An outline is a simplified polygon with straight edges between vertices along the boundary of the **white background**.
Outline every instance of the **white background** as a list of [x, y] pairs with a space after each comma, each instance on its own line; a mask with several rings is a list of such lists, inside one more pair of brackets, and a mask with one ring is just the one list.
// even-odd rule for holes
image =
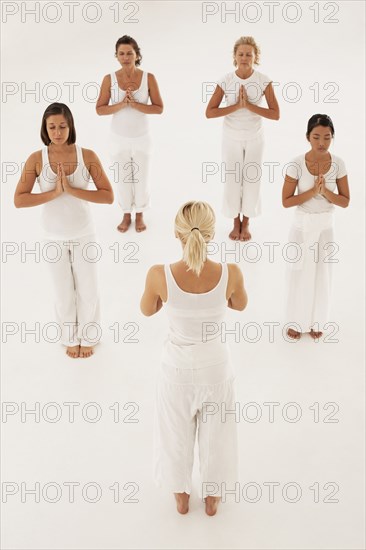
[[[69, 22], [69, 9], [64, 2], [39, 2], [40, 20], [24, 11], [35, 8], [35, 2], [2, 2], [3, 100], [2, 107], [2, 240], [20, 250], [3, 261], [3, 331], [11, 322], [17, 331], [3, 345], [2, 400], [31, 408], [36, 404], [58, 403], [63, 416], [52, 424], [45, 410], [38, 423], [30, 414], [23, 423], [19, 412], [3, 420], [3, 481], [18, 484], [20, 490], [3, 505], [3, 547], [9, 549], [225, 548], [268, 549], [364, 549], [363, 502], [363, 399], [364, 153], [364, 2], [282, 2], [274, 8], [274, 19], [271, 23], [269, 2], [239, 2], [240, 14], [224, 16], [224, 3], [210, 3], [218, 12], [203, 22], [201, 2], [137, 2], [136, 22], [126, 21], [133, 8], [121, 2], [116, 23], [110, 2], [98, 2], [101, 17], [95, 24], [84, 20], [97, 18], [96, 7], [82, 1], [75, 5], [74, 22]], [[191, 199], [208, 200], [218, 213], [215, 241], [220, 251], [213, 259], [232, 262], [238, 259], [224, 252], [236, 247], [227, 238], [231, 223], [220, 215], [222, 188], [219, 173], [202, 182], [202, 163], [220, 161], [221, 120], [206, 120], [205, 87], [232, 69], [232, 47], [240, 35], [253, 35], [262, 48], [261, 71], [274, 79], [282, 116], [278, 122], [264, 120], [266, 137], [265, 162], [278, 163], [272, 182], [265, 171], [262, 180], [263, 215], [252, 223], [253, 240], [263, 255], [254, 263], [255, 247], [238, 243], [237, 250], [250, 302], [244, 312], [228, 311], [227, 326], [232, 329], [237, 321], [244, 332], [238, 341], [227, 335], [237, 372], [237, 392], [241, 412], [247, 403], [256, 402], [262, 417], [256, 422], [247, 421], [256, 414], [253, 407], [238, 424], [240, 441], [240, 488], [251, 482], [259, 485], [263, 493], [256, 504], [253, 491], [236, 503], [231, 495], [214, 519], [206, 517], [198, 493], [198, 473], [189, 515], [178, 516], [172, 496], [156, 489], [151, 476], [154, 384], [167, 323], [164, 311], [145, 319], [138, 310], [148, 266], [178, 260], [181, 252], [173, 231], [173, 219], [180, 204]], [[156, 75], [165, 105], [163, 116], [150, 117], [154, 146], [151, 170], [152, 208], [146, 215], [148, 231], [138, 236], [133, 229], [123, 236], [114, 229], [122, 217], [118, 205], [92, 205], [102, 252], [99, 264], [103, 320], [103, 340], [90, 360], [68, 359], [60, 345], [22, 334], [37, 322], [41, 328], [53, 321], [53, 297], [46, 263], [28, 255], [24, 262], [19, 251], [40, 241], [40, 208], [16, 210], [12, 199], [22, 161], [42, 146], [38, 133], [44, 109], [55, 99], [68, 104], [73, 112], [79, 145], [96, 150], [112, 181], [107, 144], [109, 118], [95, 115], [95, 83], [100, 84], [104, 75], [120, 68], [114, 57], [114, 43], [123, 33], [135, 37], [143, 52], [142, 68]], [[334, 265], [332, 318], [338, 332], [315, 344], [307, 335], [295, 344], [282, 339], [286, 265], [282, 256], [293, 211], [281, 207], [282, 165], [307, 150], [305, 134], [308, 118], [317, 111], [332, 116], [337, 134], [331, 150], [343, 158], [347, 166], [352, 199], [348, 209], [337, 208], [335, 218], [339, 262]], [[21, 503], [20, 483], [30, 487], [55, 482], [63, 489], [60, 501], [51, 504], [41, 495], [39, 504], [31, 494]], [[110, 485], [138, 484], [137, 503], [122, 502], [131, 489], [121, 489], [120, 503], [114, 503]], [[98, 402], [103, 416], [96, 424], [83, 419], [80, 410], [88, 402]], [[82, 499], [81, 488], [88, 482], [99, 483], [103, 495], [93, 504]], [[282, 487], [292, 481], [303, 489], [298, 502], [290, 504], [282, 495]], [[302, 414], [298, 422], [285, 421], [282, 412], [289, 402], [297, 402]], [[122, 421], [132, 409], [122, 409], [129, 401], [138, 404], [137, 424]], [[324, 422], [327, 403], [336, 403], [340, 410], [332, 417], [340, 422]], [[331, 492], [328, 482], [339, 484], [338, 503], [323, 502]], [[65, 482], [79, 482], [74, 503], [70, 503]], [[279, 482], [273, 503], [269, 502], [267, 482]], [[78, 402], [73, 423], [69, 422], [66, 402]], [[267, 402], [276, 402], [274, 423], [269, 422]], [[114, 423], [111, 405], [120, 403], [120, 422]], [[268, 242], [276, 242], [274, 262], [269, 262]], [[134, 343], [125, 341], [132, 328], [134, 322], [138, 328]], [[311, 486], [318, 482], [321, 500], [316, 504]], [[319, 403], [320, 421], [314, 423], [313, 403]], [[279, 323], [270, 343], [268, 322]], [[256, 322], [262, 332], [254, 343], [256, 331], [247, 324]], [[120, 341], [115, 343], [112, 325], [120, 327]], [[79, 83], [72, 98], [66, 83]], [[314, 83], [319, 83], [319, 97], [314, 96]], [[120, 254], [114, 263], [113, 242]], [[134, 262], [128, 261], [128, 254], [135, 249]], [[40, 94], [24, 94], [38, 87]], [[4, 10], [17, 12], [6, 17]]]

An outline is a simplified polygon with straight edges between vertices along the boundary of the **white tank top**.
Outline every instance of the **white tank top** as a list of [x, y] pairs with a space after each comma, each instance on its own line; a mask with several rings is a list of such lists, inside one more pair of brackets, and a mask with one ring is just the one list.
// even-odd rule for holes
[[[88, 202], [64, 192], [64, 193], [51, 201], [44, 204], [42, 214], [42, 222], [45, 238], [53, 240], [68, 240], [81, 237], [96, 232], [90, 210], [90, 206]], [[52, 169], [50, 165], [48, 153], [48, 148], [47, 146], [42, 149], [42, 169], [40, 174], [37, 178], [41, 191], [44, 192], [54, 190], [56, 186], [57, 175]], [[77, 166], [75, 171], [68, 176], [66, 176], [71, 186], [76, 188], [87, 189], [90, 179], [90, 175], [84, 163], [81, 148], [75, 144], [77, 156]]]
[[167, 312], [169, 323], [169, 335], [164, 345], [163, 358], [163, 363], [182, 368], [199, 368], [229, 361], [227, 342], [221, 342], [221, 327], [227, 308], [227, 302], [226, 295], [228, 279], [228, 269], [227, 264], [221, 264], [222, 270], [219, 282], [212, 290], [200, 294], [185, 292], [179, 287], [174, 278], [169, 265], [164, 265], [168, 296], [164, 308]]
[[[128, 105], [128, 106], [113, 114], [112, 116], [111, 129], [112, 133], [121, 136], [131, 138], [140, 137], [146, 135], [149, 130], [148, 118], [146, 114], [140, 112]], [[111, 86], [110, 90], [111, 96], [111, 104], [113, 105], [122, 101], [126, 97], [126, 92], [119, 87], [116, 75], [116, 73], [111, 73]], [[149, 99], [148, 84], [148, 73], [144, 71], [142, 77], [141, 85], [133, 94], [136, 100], [140, 103], [147, 104]]]

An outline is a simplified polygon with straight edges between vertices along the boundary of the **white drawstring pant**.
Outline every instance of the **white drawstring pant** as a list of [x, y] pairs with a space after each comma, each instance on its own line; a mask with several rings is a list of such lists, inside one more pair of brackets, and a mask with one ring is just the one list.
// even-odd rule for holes
[[137, 213], [141, 213], [150, 207], [150, 192], [148, 180], [151, 146], [151, 139], [149, 135], [136, 138], [129, 138], [113, 135], [110, 141], [110, 156], [114, 162], [113, 166], [114, 180], [117, 184], [117, 193], [119, 203], [124, 213], [131, 213], [135, 210]]
[[[61, 341], [63, 345], [68, 346], [80, 345], [85, 346], [92, 346], [98, 343], [101, 335], [97, 264], [94, 260], [99, 256], [98, 248], [95, 235], [89, 235], [84, 237], [67, 241], [48, 241], [47, 257], [57, 258], [57, 261], [47, 260], [52, 277], [55, 296], [55, 304], [56, 320], [61, 330]], [[54, 244], [55, 250], [53, 254], [50, 242]]]
[[294, 329], [300, 332], [309, 332], [312, 327], [315, 332], [324, 330], [325, 325], [329, 320], [329, 311], [331, 284], [331, 273], [332, 269], [334, 245], [329, 243], [334, 243], [333, 224], [333, 212], [315, 213], [307, 213], [298, 209], [295, 214], [289, 237], [289, 242], [295, 243], [293, 259], [298, 258], [297, 262], [288, 262], [287, 273], [287, 322], [294, 323]]
[[192, 489], [192, 474], [196, 434], [198, 430], [200, 471], [202, 484], [201, 496], [213, 495], [212, 484], [207, 494], [207, 487], [213, 483], [216, 490], [215, 496], [221, 496], [222, 485], [232, 488], [238, 479], [237, 448], [237, 427], [235, 415], [228, 411], [235, 411], [235, 400], [234, 379], [230, 363], [226, 362], [209, 366], [189, 365], [183, 368], [176, 368], [171, 364], [163, 363], [157, 385], [155, 417], [154, 478], [157, 485], [162, 486], [172, 492], [190, 494]]
[[260, 136], [252, 140], [248, 140], [244, 141], [231, 139], [223, 135], [222, 148], [222, 181], [225, 183], [222, 212], [224, 216], [231, 218], [236, 218], [240, 213], [249, 218], [259, 216], [261, 212], [260, 187], [262, 171], [262, 161], [264, 146], [264, 137]]

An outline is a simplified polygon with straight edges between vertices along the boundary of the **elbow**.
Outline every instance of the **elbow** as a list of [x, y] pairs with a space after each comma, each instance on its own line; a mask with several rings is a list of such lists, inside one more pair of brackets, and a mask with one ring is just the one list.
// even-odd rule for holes
[[294, 196], [292, 195], [289, 197], [282, 196], [282, 206], [285, 208], [289, 208], [296, 205], [293, 204], [294, 201], [293, 200]]
[[211, 110], [207, 108], [205, 114], [206, 118], [208, 119], [212, 118], [212, 114]]
[[15, 196], [14, 197], [14, 204], [16, 208], [21, 208], [23, 206], [22, 203], [22, 202], [19, 196], [17, 195]]
[[140, 307], [140, 309], [142, 313], [145, 317], [150, 317], [155, 313], [146, 309], [143, 309], [143, 307]]
[[342, 206], [345, 208], [347, 208], [349, 206], [350, 200], [348, 197], [347, 200], [346, 200], [344, 205]]
[[147, 317], [149, 317], [154, 314], [153, 313], [147, 306], [147, 304], [145, 304], [143, 298], [140, 303], [140, 310], [143, 315]]
[[113, 192], [111, 192], [108, 197], [107, 204], [113, 204], [114, 200], [114, 196]]
[[248, 301], [247, 300], [239, 304], [236, 304], [234, 308], [232, 309], [235, 309], [237, 311], [244, 311], [246, 309]]
[[273, 119], [277, 121], [280, 119], [280, 111], [275, 111], [274, 114]]
[[163, 105], [159, 106], [158, 109], [157, 114], [162, 114], [164, 110], [164, 109]]
[[238, 309], [241, 311], [244, 311], [242, 310], [246, 309], [248, 302], [248, 298], [246, 295], [245, 299], [241, 305], [242, 306]]

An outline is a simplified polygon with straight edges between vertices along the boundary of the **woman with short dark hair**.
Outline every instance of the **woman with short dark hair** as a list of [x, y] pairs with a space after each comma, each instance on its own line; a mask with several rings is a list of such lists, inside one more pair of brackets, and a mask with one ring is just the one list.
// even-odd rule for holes
[[131, 224], [131, 212], [136, 211], [135, 228], [137, 232], [145, 231], [146, 227], [143, 218], [143, 212], [150, 207], [150, 195], [148, 179], [148, 172], [150, 160], [151, 141], [147, 114], [161, 114], [163, 110], [163, 104], [156, 79], [153, 74], [145, 72], [138, 68], [141, 62], [142, 57], [140, 49], [136, 41], [132, 37], [125, 35], [116, 41], [115, 50], [115, 55], [122, 68], [104, 77], [96, 106], [97, 115], [112, 115], [110, 139], [110, 156], [117, 164], [117, 186], [119, 203], [123, 212], [123, 218], [117, 229], [121, 232], [126, 232]]
[[334, 250], [333, 213], [335, 206], [347, 207], [350, 199], [346, 167], [342, 159], [328, 151], [335, 133], [333, 122], [329, 116], [324, 114], [315, 114], [308, 121], [306, 137], [311, 147], [309, 151], [294, 158], [288, 165], [282, 193], [282, 203], [285, 208], [297, 206], [288, 241], [297, 247], [297, 255], [288, 262], [287, 303], [287, 323], [294, 325], [287, 330], [288, 337], [299, 339], [302, 333], [309, 332], [312, 338], [317, 339], [322, 336], [322, 330], [329, 321], [329, 311], [332, 261], [331, 256]]

